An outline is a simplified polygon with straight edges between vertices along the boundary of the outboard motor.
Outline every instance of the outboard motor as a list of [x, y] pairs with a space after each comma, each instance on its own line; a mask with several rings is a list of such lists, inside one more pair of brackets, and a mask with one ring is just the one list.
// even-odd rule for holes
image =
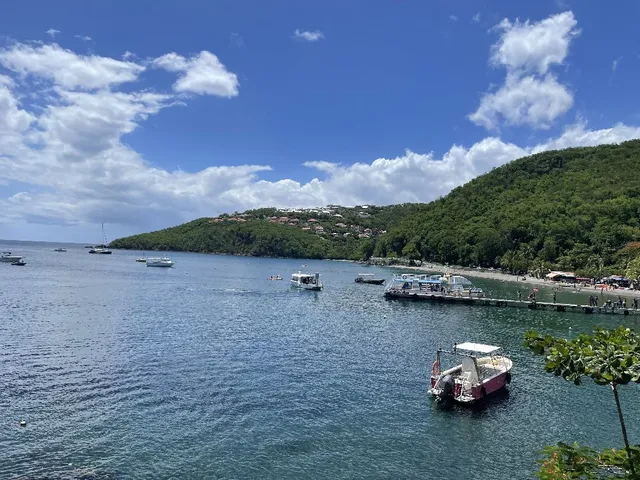
[[454, 394], [454, 378], [450, 375], [445, 375], [440, 381], [442, 386], [439, 396], [442, 399], [452, 399]]

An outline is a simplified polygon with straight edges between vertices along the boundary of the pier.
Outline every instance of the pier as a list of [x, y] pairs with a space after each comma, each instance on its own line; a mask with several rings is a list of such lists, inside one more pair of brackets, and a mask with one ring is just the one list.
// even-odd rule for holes
[[532, 310], [537, 310], [580, 313], [587, 314], [637, 315], [640, 315], [640, 310], [627, 307], [619, 307], [615, 304], [611, 306], [607, 305], [596, 306], [562, 303], [547, 302], [524, 300], [515, 300], [483, 297], [479, 296], [464, 296], [443, 294], [436, 292], [411, 292], [394, 291], [385, 291], [385, 298], [390, 299], [402, 299], [412, 301], [427, 301], [437, 303], [447, 303], [498, 307], [525, 308]]

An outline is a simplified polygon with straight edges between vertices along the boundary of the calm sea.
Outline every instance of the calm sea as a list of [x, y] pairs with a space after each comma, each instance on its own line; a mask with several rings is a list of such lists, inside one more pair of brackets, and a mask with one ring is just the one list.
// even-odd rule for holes
[[[383, 300], [383, 287], [354, 284], [355, 275], [365, 270], [389, 277], [390, 271], [340, 262], [263, 259], [176, 253], [170, 255], [177, 262], [173, 269], [148, 268], [133, 260], [143, 252], [114, 251], [112, 256], [89, 255], [83, 247], [70, 245], [67, 253], [54, 252], [55, 244], [3, 243], [0, 249], [25, 255], [27, 267], [0, 265], [0, 478], [65, 478], [144, 479], [148, 478], [277, 479], [331, 478], [502, 479], [531, 478], [539, 451], [545, 444], [577, 440], [597, 447], [622, 444], [611, 391], [588, 382], [580, 388], [544, 373], [541, 360], [522, 347], [522, 333], [531, 328], [556, 335], [572, 336], [598, 325], [613, 327], [621, 321], [638, 328], [639, 317], [589, 316], [482, 307], [436, 305]], [[427, 395], [428, 377], [436, 348], [462, 341], [476, 341], [505, 346], [515, 362], [510, 392], [480, 409], [441, 409]], [[621, 388], [631, 441], [640, 443], [640, 402], [637, 385]], [[287, 278], [302, 265], [323, 275], [325, 290], [319, 293], [291, 291]], [[514, 284], [478, 280], [474, 283], [498, 295], [517, 295]], [[557, 301], [573, 301], [589, 294], [561, 292]], [[273, 274], [281, 274], [285, 281], [267, 281]]]

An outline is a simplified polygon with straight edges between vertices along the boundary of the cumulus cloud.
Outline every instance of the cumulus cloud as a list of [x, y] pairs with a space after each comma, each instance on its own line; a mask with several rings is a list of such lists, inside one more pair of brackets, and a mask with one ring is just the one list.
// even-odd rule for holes
[[549, 73], [551, 66], [563, 64], [567, 56], [570, 43], [580, 32], [576, 27], [577, 22], [572, 12], [568, 11], [552, 16], [537, 23], [515, 21], [505, 19], [493, 29], [502, 33], [500, 38], [491, 48], [490, 62], [495, 66], [500, 66], [506, 69], [505, 82], [497, 92], [484, 94], [476, 111], [468, 116], [471, 121], [488, 129], [497, 129], [502, 119], [508, 125], [525, 125], [535, 128], [548, 129], [556, 119], [568, 111], [573, 106], [573, 95], [567, 87], [560, 84], [555, 76]]
[[572, 12], [568, 11], [550, 17], [539, 22], [530, 24], [529, 20], [521, 23], [517, 18], [514, 23], [505, 18], [495, 28], [502, 32], [500, 39], [492, 48], [491, 60], [493, 64], [507, 67], [510, 71], [519, 70], [526, 72], [536, 72], [540, 74], [546, 74], [552, 64], [562, 64], [567, 56], [570, 41], [581, 32], [576, 28], [577, 22]]
[[182, 74], [173, 86], [174, 91], [206, 95], [204, 94], [226, 97], [232, 97], [237, 96], [239, 83], [236, 75], [228, 71], [220, 61], [217, 56], [207, 51], [203, 51], [188, 59], [175, 53], [169, 53], [155, 59], [150, 63], [155, 67]]
[[92, 38], [90, 36], [80, 35], [75, 35], [74, 37], [80, 40], [85, 41], [92, 41]]
[[457, 16], [452, 14], [452, 15], [449, 16], [449, 20], [454, 23], [458, 21], [458, 17]]
[[[21, 102], [16, 85], [24, 76], [20, 69], [11, 69], [13, 77], [0, 75], [0, 181], [18, 185], [20, 192], [0, 200], [0, 224], [11, 225], [27, 222], [63, 225], [106, 222], [140, 230], [161, 228], [202, 216], [213, 216], [223, 212], [266, 206], [315, 206], [329, 203], [356, 204], [364, 203], [383, 204], [432, 200], [479, 175], [516, 158], [540, 151], [571, 146], [619, 142], [640, 136], [640, 128], [619, 124], [609, 129], [591, 130], [583, 123], [572, 125], [558, 137], [530, 147], [514, 145], [492, 135], [469, 146], [454, 145], [442, 155], [407, 151], [394, 158], [365, 159], [352, 165], [343, 165], [324, 160], [309, 161], [304, 164], [316, 174], [307, 183], [285, 178], [275, 181], [266, 180], [260, 176], [273, 168], [268, 165], [213, 166], [197, 171], [168, 170], [153, 164], [124, 142], [123, 137], [133, 132], [151, 117], [176, 104], [176, 94], [130, 89], [117, 92], [118, 82], [102, 82], [103, 88], [88, 89], [87, 85], [97, 85], [94, 74], [78, 75], [78, 66], [87, 58], [73, 53], [68, 63], [76, 66], [74, 77], [59, 77], [56, 68], [29, 69], [29, 75], [58, 82], [58, 87], [41, 99], [46, 107], [30, 113]], [[169, 54], [157, 60], [157, 66], [186, 74], [201, 55], [190, 58]], [[110, 64], [102, 57], [96, 57], [83, 65]], [[523, 118], [531, 115], [523, 110], [520, 114]], [[51, 52], [57, 56], [59, 47], [55, 47]], [[287, 172], [271, 172], [284, 176]], [[225, 159], [213, 159], [222, 164]]]
[[477, 23], [479, 23], [481, 18], [481, 16], [480, 12], [477, 12], [472, 18], [472, 22]]
[[59, 33], [61, 33], [60, 31], [53, 28], [51, 28], [45, 32], [47, 34], [53, 38]]
[[0, 65], [24, 77], [31, 75], [49, 80], [61, 87], [69, 89], [96, 89], [133, 81], [144, 71], [145, 67], [132, 62], [122, 61], [111, 58], [94, 55], [79, 55], [56, 44], [34, 46], [17, 43], [6, 49], [0, 49]]
[[324, 34], [319, 30], [313, 31], [303, 31], [296, 29], [293, 34], [293, 38], [303, 40], [310, 42], [315, 42], [319, 40], [324, 38]]
[[570, 109], [573, 104], [573, 95], [563, 86], [559, 83], [553, 75], [549, 74], [540, 79], [533, 76], [519, 77], [512, 75], [507, 76], [505, 83], [498, 91], [484, 95], [476, 112], [468, 116], [473, 122], [488, 129], [496, 129], [501, 120], [510, 125], [527, 125], [533, 128], [548, 129], [551, 125], [553, 120]]

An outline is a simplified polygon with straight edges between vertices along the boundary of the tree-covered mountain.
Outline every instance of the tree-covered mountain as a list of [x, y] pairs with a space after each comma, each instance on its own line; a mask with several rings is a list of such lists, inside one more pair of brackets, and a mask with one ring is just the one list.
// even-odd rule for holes
[[408, 216], [400, 224], [378, 239], [374, 253], [377, 257], [394, 255], [421, 258], [442, 263], [506, 268], [511, 271], [523, 271], [540, 268], [556, 268], [577, 270], [580, 275], [599, 276], [613, 271], [623, 273], [629, 261], [640, 253], [640, 139], [622, 144], [544, 152], [514, 161], [473, 180], [464, 186], [456, 188], [445, 197], [430, 203], [426, 208]]
[[119, 239], [110, 243], [111, 248], [147, 250], [169, 250], [261, 256], [307, 258], [361, 259], [370, 257], [375, 246], [375, 239], [408, 215], [424, 207], [416, 203], [381, 207], [364, 205], [352, 208], [337, 206], [309, 209], [287, 209], [263, 208], [242, 213], [226, 214], [213, 218], [201, 218], [176, 227]]
[[640, 139], [622, 144], [544, 152], [514, 161], [455, 189], [446, 196], [428, 204], [407, 204], [384, 207], [365, 206], [350, 208], [334, 206], [294, 211], [260, 209], [212, 218], [202, 218], [177, 227], [112, 241], [111, 247], [147, 250], [177, 250], [265, 256], [321, 258], [367, 259], [372, 256], [413, 258], [442, 263], [504, 268], [512, 272], [546, 268], [570, 269], [584, 275], [598, 276], [608, 273], [623, 273], [633, 259], [640, 255]]

